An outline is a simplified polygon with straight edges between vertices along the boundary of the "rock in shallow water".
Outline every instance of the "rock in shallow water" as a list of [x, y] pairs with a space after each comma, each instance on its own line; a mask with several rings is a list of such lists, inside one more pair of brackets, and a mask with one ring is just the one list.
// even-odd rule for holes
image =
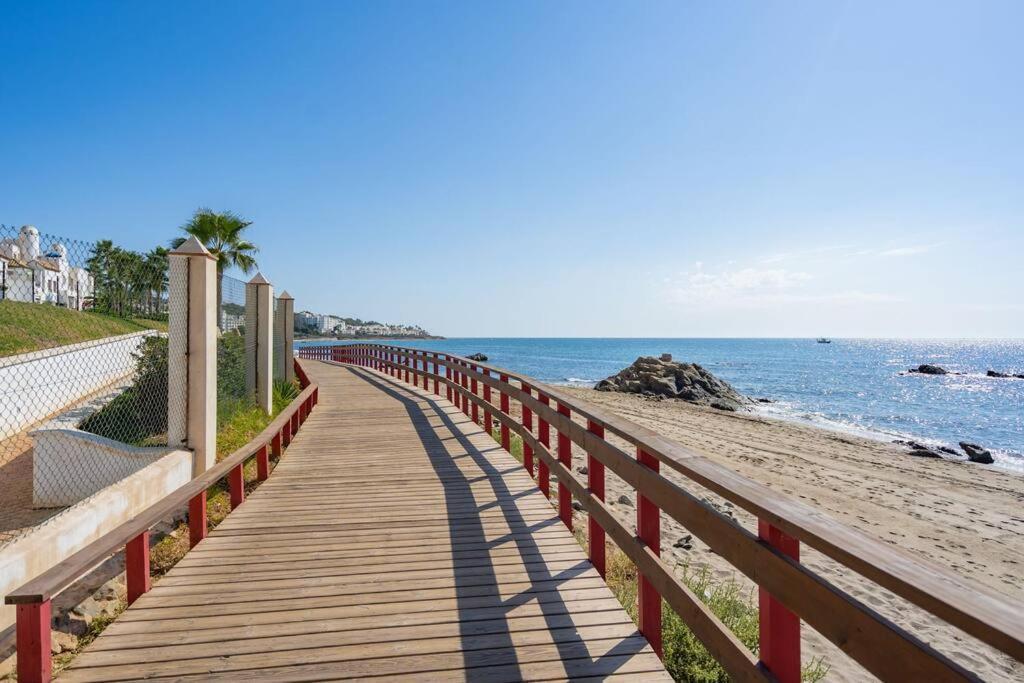
[[990, 451], [977, 444], [965, 442], [959, 442], [960, 446], [967, 455], [970, 461], [982, 464], [994, 464], [994, 459]]
[[916, 368], [912, 368], [908, 371], [911, 373], [916, 373], [932, 375], [944, 375], [948, 374], [948, 371], [940, 366], [928, 364], [921, 364]]
[[632, 365], [616, 374], [599, 382], [595, 387], [599, 391], [645, 394], [679, 399], [732, 412], [752, 401], [735, 390], [726, 382], [718, 378], [697, 364], [666, 361], [653, 357], [640, 357]]

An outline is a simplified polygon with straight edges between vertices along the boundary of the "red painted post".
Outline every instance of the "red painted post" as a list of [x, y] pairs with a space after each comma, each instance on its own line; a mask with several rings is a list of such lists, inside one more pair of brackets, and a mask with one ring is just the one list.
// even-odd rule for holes
[[[491, 409], [485, 409], [484, 422], [484, 428], [488, 435], [493, 437], [493, 419]], [[489, 405], [491, 405], [491, 388], [489, 384], [485, 383], [483, 387], [483, 397], [485, 402]], [[486, 377], [490, 377], [490, 373], [489, 369], [484, 369], [483, 373]]]
[[[558, 502], [559, 516], [570, 531], [573, 531], [573, 523], [571, 499], [571, 492], [560, 480], [558, 486]], [[559, 462], [571, 473], [572, 469], [571, 450], [571, 442], [568, 435], [557, 429], [557, 453]], [[567, 417], [571, 416], [569, 407], [560, 403], [557, 410], [559, 414]]]
[[[800, 619], [763, 588], [759, 588], [759, 647], [761, 661], [767, 670], [781, 683], [799, 683], [801, 671], [800, 632]], [[787, 535], [766, 521], [758, 520], [759, 539], [795, 561], [799, 561], [799, 541]]]
[[416, 357], [410, 351], [413, 373], [413, 383], [414, 387], [419, 387], [419, 375], [415, 372], [418, 368], [418, 362]]
[[267, 480], [269, 476], [269, 450], [267, 444], [263, 444], [259, 449], [256, 456], [257, 468], [257, 481], [261, 482]]
[[[462, 409], [464, 414], [468, 416], [470, 415], [470, 400], [468, 394], [468, 377], [464, 370], [460, 375], [460, 383], [463, 390], [461, 394], [462, 398]], [[464, 369], [466, 364], [461, 364]]]
[[[292, 413], [291, 420], [291, 435], [292, 437], [296, 436], [300, 426], [299, 419], [299, 409]], [[301, 406], [298, 407], [301, 409]]]
[[[503, 422], [501, 426], [501, 444], [503, 449], [511, 454], [511, 449], [510, 430], [507, 424]], [[500, 390], [500, 409], [503, 414], [508, 415], [510, 411], [509, 398], [508, 394]], [[500, 380], [504, 383], [508, 383], [508, 376], [504, 374], [500, 374]]]
[[[638, 577], [638, 595], [639, 629], [659, 657], [663, 657], [662, 634], [662, 621], [661, 596], [641, 573]], [[637, 529], [639, 538], [650, 548], [655, 555], [660, 556], [660, 509], [638, 491], [637, 496]], [[660, 470], [660, 462], [655, 458], [638, 447], [637, 458], [639, 463], [656, 472]]]
[[150, 562], [149, 531], [147, 530], [128, 541], [125, 548], [125, 556], [127, 595], [127, 602], [129, 606], [151, 589]]
[[51, 602], [47, 600], [39, 603], [18, 604], [16, 618], [17, 680], [21, 683], [48, 683], [52, 677], [51, 640]]
[[[523, 443], [523, 465], [532, 478], [534, 477], [533, 450], [524, 438]], [[533, 414], [531, 410], [525, 403], [521, 403], [521, 411], [522, 415], [521, 420], [522, 424], [527, 432], [532, 434], [533, 428]], [[531, 389], [527, 384], [522, 384], [522, 390], [527, 396], [531, 395]]]
[[436, 395], [440, 395], [439, 388], [439, 370], [437, 360], [437, 355], [432, 356], [433, 360], [432, 367], [433, 365], [433, 393]]
[[230, 505], [232, 510], [236, 508], [244, 502], [245, 493], [243, 464], [241, 463], [229, 471], [228, 479], [230, 498]]
[[[589, 556], [592, 563], [604, 579], [606, 573], [606, 555], [605, 532], [593, 515], [588, 515]], [[587, 475], [588, 487], [591, 493], [603, 502], [605, 498], [605, 465], [588, 452], [587, 459]], [[605, 433], [604, 426], [588, 419], [588, 431], [600, 438], [604, 438]]]
[[271, 444], [271, 451], [272, 455], [276, 458], [280, 458], [282, 453], [282, 434], [280, 430], [272, 437]]
[[190, 499], [188, 515], [190, 544], [190, 548], [194, 547], [207, 536], [208, 531], [207, 524], [207, 494], [205, 489], [202, 492]]
[[[547, 462], [541, 459], [538, 465], [538, 478], [539, 488], [546, 498], [550, 498], [550, 470]], [[548, 421], [538, 416], [538, 440], [550, 453], [550, 431]], [[538, 390], [538, 400], [544, 405], [550, 405], [550, 399]]]
[[284, 423], [282, 430], [282, 435], [281, 439], [284, 446], [285, 447], [289, 446], [291, 442], [291, 420], [287, 419]]
[[[478, 389], [478, 381], [476, 377], [477, 366], [474, 364], [469, 367], [474, 372], [470, 384], [470, 390], [473, 396], [476, 397]], [[472, 419], [475, 424], [480, 425], [479, 411], [479, 407], [475, 400], [472, 404]]]

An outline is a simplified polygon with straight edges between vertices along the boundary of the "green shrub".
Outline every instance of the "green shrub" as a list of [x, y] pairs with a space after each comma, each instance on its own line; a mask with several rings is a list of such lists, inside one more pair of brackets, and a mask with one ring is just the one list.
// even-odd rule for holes
[[[734, 579], [716, 580], [707, 567], [695, 571], [684, 565], [680, 579], [692, 592], [698, 596], [736, 637], [756, 656], [759, 649], [759, 612], [753, 593], [745, 590]], [[664, 663], [673, 680], [700, 683], [727, 683], [730, 679], [725, 671], [711, 655], [679, 616], [663, 600], [662, 609]], [[610, 546], [607, 561], [607, 584], [634, 621], [638, 622], [637, 595], [637, 573], [634, 565], [622, 551]], [[830, 669], [822, 658], [813, 658], [803, 666], [801, 679], [812, 683], [822, 680]], [[584, 539], [580, 531], [576, 539], [585, 546]]]
[[138, 350], [133, 356], [135, 360], [135, 379], [131, 386], [101, 409], [84, 420], [79, 427], [83, 430], [132, 445], [142, 445], [167, 432], [168, 372], [168, 342], [166, 337], [152, 336], [144, 339]]

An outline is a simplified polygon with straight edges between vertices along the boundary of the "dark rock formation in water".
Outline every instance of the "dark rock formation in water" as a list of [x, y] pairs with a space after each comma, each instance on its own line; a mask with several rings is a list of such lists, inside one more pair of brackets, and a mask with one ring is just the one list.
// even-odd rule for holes
[[1017, 374], [1005, 373], [993, 370], [988, 370], [986, 373], [987, 376], [991, 378], [1023, 379], [1024, 379], [1024, 374]]
[[892, 442], [906, 447], [910, 450], [910, 454], [919, 457], [940, 458], [942, 457], [938, 450], [912, 440], [904, 440], [898, 439]]
[[660, 396], [678, 399], [723, 410], [734, 411], [752, 401], [697, 364], [684, 363], [650, 357], [640, 357], [629, 367], [610, 377], [599, 382], [596, 386], [597, 390]]
[[959, 442], [960, 447], [964, 450], [971, 462], [983, 464], [994, 464], [994, 459], [990, 451], [977, 444], [965, 442]]
[[948, 371], [941, 367], [936, 365], [926, 364], [922, 364], [915, 368], [911, 368], [908, 372], [932, 375], [944, 375], [948, 374]]
[[481, 353], [476, 353], [467, 357], [468, 360], [480, 362], [485, 362], [489, 359], [485, 354]]

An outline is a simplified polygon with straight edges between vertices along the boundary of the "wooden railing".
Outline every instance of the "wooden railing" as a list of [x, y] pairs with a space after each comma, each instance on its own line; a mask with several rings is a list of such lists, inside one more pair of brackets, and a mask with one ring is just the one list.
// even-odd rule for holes
[[6, 604], [16, 605], [16, 640], [18, 681], [32, 683], [49, 681], [51, 677], [51, 601], [85, 574], [123, 548], [125, 552], [127, 599], [129, 605], [151, 588], [149, 531], [152, 527], [188, 506], [190, 548], [207, 536], [207, 489], [227, 478], [232, 511], [245, 500], [244, 467], [249, 459], [255, 457], [257, 466], [257, 481], [265, 481], [269, 475], [270, 456], [280, 456], [318, 401], [318, 386], [310, 383], [299, 363], [294, 362], [301, 389], [299, 395], [255, 438], [199, 476], [4, 597]]
[[[800, 563], [800, 544], [806, 544], [855, 572], [1017, 660], [1024, 660], [1024, 605], [970, 583], [953, 572], [919, 559], [832, 519], [821, 512], [741, 476], [644, 427], [519, 374], [442, 352], [375, 344], [303, 347], [299, 357], [350, 363], [385, 373], [439, 396], [443, 395], [474, 421], [490, 433], [497, 420], [503, 449], [511, 451], [511, 432], [522, 438], [524, 466], [547, 496], [550, 474], [557, 480], [557, 509], [563, 523], [571, 529], [573, 497], [588, 515], [589, 557], [602, 576], [605, 572], [605, 534], [631, 559], [639, 572], [639, 628], [659, 655], [662, 651], [662, 598], [676, 612], [734, 680], [800, 681], [800, 621], [804, 621], [873, 674], [887, 681], [977, 680], [975, 675]], [[760, 658], [754, 656], [660, 558], [660, 513], [670, 516], [759, 586]], [[751, 513], [759, 520], [757, 534], [743, 528], [662, 474], [662, 468], [670, 469]], [[606, 468], [635, 489], [637, 496], [635, 529], [621, 523], [604, 502]], [[573, 443], [587, 453], [587, 485], [572, 475], [571, 448]], [[634, 458], [606, 439], [613, 434], [637, 449]], [[511, 417], [509, 401], [521, 404], [521, 420]], [[497, 407], [491, 400], [492, 390], [500, 394]], [[552, 450], [551, 431], [556, 433], [556, 447]]]

